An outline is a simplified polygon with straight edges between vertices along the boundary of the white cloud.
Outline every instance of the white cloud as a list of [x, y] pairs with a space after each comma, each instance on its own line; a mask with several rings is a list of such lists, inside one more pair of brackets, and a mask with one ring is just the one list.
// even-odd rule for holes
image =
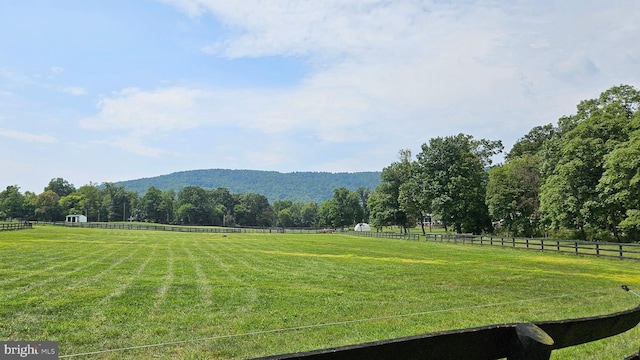
[[135, 130], [141, 133], [152, 133], [158, 131], [168, 131], [176, 129], [187, 129], [195, 127], [202, 121], [201, 117], [205, 115], [206, 110], [197, 105], [211, 95], [201, 90], [176, 87], [149, 91], [145, 91], [135, 88], [126, 89], [115, 93], [110, 97], [104, 96], [97, 105], [100, 111], [97, 116], [83, 119], [80, 123], [82, 127], [90, 129], [124, 129]]
[[59, 89], [61, 92], [76, 96], [82, 96], [87, 94], [86, 88], [75, 86], [71, 87], [60, 87]]
[[[414, 1], [395, 2], [381, 1], [349, 1], [329, 0], [320, 2], [316, 1], [296, 1], [276, 0], [267, 2], [243, 1], [232, 2], [201, 0], [200, 4], [232, 29], [232, 35], [227, 41], [213, 44], [208, 50], [217, 52], [221, 55], [233, 57], [276, 55], [316, 56], [321, 58], [352, 57], [384, 52], [386, 50], [411, 50], [410, 44], [429, 36], [427, 31], [414, 32], [421, 27], [435, 25], [427, 13], [422, 10], [424, 4]], [[405, 36], [399, 41], [398, 35]]]
[[130, 137], [118, 138], [108, 142], [107, 144], [113, 147], [118, 148], [137, 155], [149, 157], [156, 157], [161, 155], [165, 152], [161, 149], [156, 147], [149, 146], [144, 144], [140, 138], [135, 136], [128, 136]]
[[[580, 98], [593, 97], [614, 84], [640, 82], [629, 59], [640, 59], [640, 53], [630, 46], [640, 34], [632, 0], [604, 4], [596, 1], [564, 4], [476, 1], [385, 1], [381, 0], [343, 1], [302, 1], [274, 0], [269, 1], [163, 0], [193, 17], [212, 14], [227, 27], [227, 38], [204, 47], [213, 56], [232, 58], [274, 56], [296, 56], [310, 64], [310, 72], [297, 84], [285, 89], [200, 87], [180, 86], [152, 90], [128, 89], [103, 97], [99, 104], [99, 114], [82, 122], [87, 129], [124, 129], [141, 141], [149, 134], [216, 126], [227, 126], [266, 134], [309, 133], [316, 141], [336, 143], [385, 141], [386, 146], [398, 149], [416, 146], [432, 137], [466, 132], [475, 136], [504, 140], [508, 145], [537, 125], [552, 122], [572, 109]], [[615, 47], [624, 47], [626, 52], [611, 51]]]
[[12, 130], [10, 129], [0, 128], [0, 136], [10, 138], [21, 141], [31, 143], [58, 143], [57, 139], [49, 135], [43, 134], [34, 134]]
[[447, 106], [451, 103], [459, 103], [503, 84], [505, 78], [513, 77], [513, 70], [494, 58], [496, 48], [503, 45], [505, 17], [501, 9], [476, 5], [442, 5], [419, 1], [390, 2], [386, 1], [302, 1], [298, 2], [282, 1], [257, 2], [243, 1], [226, 2], [201, 0], [200, 4], [235, 30], [225, 42], [212, 44], [207, 50], [216, 55], [232, 57], [258, 57], [267, 55], [304, 56], [316, 67], [299, 88], [293, 106], [310, 109], [341, 107], [343, 111], [336, 111], [322, 121], [344, 123], [346, 118], [357, 117], [368, 122], [382, 111], [391, 116], [399, 108], [414, 112], [422, 108]]

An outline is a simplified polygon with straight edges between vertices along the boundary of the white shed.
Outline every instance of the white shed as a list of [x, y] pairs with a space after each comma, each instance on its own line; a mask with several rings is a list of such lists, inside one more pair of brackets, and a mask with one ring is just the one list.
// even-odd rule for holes
[[85, 223], [87, 222], [87, 217], [84, 215], [78, 214], [74, 214], [72, 215], [67, 215], [65, 221], [68, 223], [74, 223], [78, 222]]
[[354, 227], [354, 231], [371, 231], [371, 228], [369, 224], [365, 223], [359, 223]]

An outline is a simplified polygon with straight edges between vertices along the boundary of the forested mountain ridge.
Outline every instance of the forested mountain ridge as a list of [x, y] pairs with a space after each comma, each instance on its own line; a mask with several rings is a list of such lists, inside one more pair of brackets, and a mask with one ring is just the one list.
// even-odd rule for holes
[[373, 189], [380, 184], [380, 172], [331, 173], [327, 172], [302, 172], [282, 173], [274, 171], [220, 169], [203, 169], [199, 170], [182, 171], [160, 176], [117, 182], [113, 184], [123, 186], [128, 190], [144, 194], [151, 185], [162, 191], [171, 189], [178, 191], [187, 186], [196, 186], [208, 189], [223, 187], [228, 189], [232, 193], [255, 193], [263, 195], [271, 202], [284, 199], [291, 200], [295, 202], [312, 202], [321, 203], [332, 198], [334, 189], [344, 187], [352, 191], [360, 187]]

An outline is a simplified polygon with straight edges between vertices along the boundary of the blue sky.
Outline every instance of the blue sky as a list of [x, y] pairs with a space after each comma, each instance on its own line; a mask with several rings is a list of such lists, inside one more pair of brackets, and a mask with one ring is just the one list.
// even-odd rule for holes
[[183, 170], [217, 168], [293, 171], [378, 171], [396, 160], [399, 149], [411, 149], [415, 154], [429, 138], [465, 133], [481, 139], [502, 140], [507, 150], [534, 126], [556, 122], [559, 117], [573, 113], [579, 100], [593, 98], [614, 84], [640, 85], [640, 8], [635, 0], [592, 1], [354, 0], [293, 1], [139, 0], [88, 1], [84, 0], [0, 0], [0, 150], [2, 157], [0, 188], [16, 184], [24, 191], [40, 193], [52, 178], [62, 177], [77, 186], [155, 176]]

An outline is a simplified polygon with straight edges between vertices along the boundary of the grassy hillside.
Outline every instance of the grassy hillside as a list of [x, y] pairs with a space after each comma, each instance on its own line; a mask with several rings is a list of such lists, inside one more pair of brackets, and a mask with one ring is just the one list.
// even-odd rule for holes
[[184, 187], [190, 185], [202, 187], [208, 189], [223, 187], [227, 188], [233, 193], [243, 193], [250, 192], [264, 195], [271, 201], [282, 199], [305, 202], [313, 201], [319, 203], [331, 198], [333, 189], [345, 187], [353, 191], [360, 187], [364, 187], [372, 190], [380, 183], [380, 172], [329, 173], [325, 172], [305, 172], [283, 173], [272, 171], [214, 169], [185, 171], [154, 177], [119, 182], [115, 185], [122, 185], [129, 190], [135, 191], [142, 194], [152, 185], [161, 190], [172, 189], [178, 191]]
[[[620, 261], [460, 245], [365, 238], [331, 234], [298, 235], [288, 234], [216, 234], [113, 230], [38, 226], [33, 230], [0, 233], [0, 340], [30, 339], [59, 341], [61, 359], [71, 355], [97, 352], [79, 359], [178, 359], [189, 358], [236, 359], [314, 349], [482, 325], [591, 316], [633, 308], [639, 300], [619, 288], [626, 283], [633, 289], [640, 289], [640, 269], [635, 261]], [[638, 350], [639, 328], [623, 335], [555, 353], [553, 359], [620, 359]]]

